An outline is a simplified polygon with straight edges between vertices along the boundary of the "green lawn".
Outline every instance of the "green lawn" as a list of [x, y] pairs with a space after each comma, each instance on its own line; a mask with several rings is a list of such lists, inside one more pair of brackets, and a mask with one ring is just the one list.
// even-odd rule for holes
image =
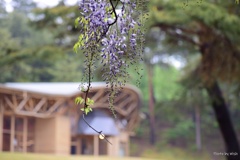
[[[27, 153], [29, 154], [23, 153], [16, 153], [4, 152], [0, 152], [0, 160], [209, 160], [212, 158], [211, 157], [208, 153], [204, 152], [200, 153], [196, 153], [179, 149], [173, 148], [168, 148], [156, 151], [156, 150], [152, 148], [143, 152], [142, 155], [143, 157], [125, 157], [127, 158], [113, 157], [101, 156], [97, 157], [93, 156], [63, 156], [47, 154], [35, 154]], [[223, 157], [217, 157], [220, 158], [225, 158]], [[148, 157], [146, 158], [142, 158], [144, 157]]]
[[[131, 157], [124, 158], [110, 157], [102, 156], [98, 157], [90, 156], [58, 156], [43, 154], [33, 154], [15, 153], [3, 152], [1, 153], [0, 154], [0, 160], [156, 160], [156, 159], [138, 158], [129, 158]], [[160, 160], [162, 159], [157, 159]]]
[[[189, 151], [178, 148], [175, 148], [167, 147], [160, 150], [150, 149], [144, 151], [142, 155], [144, 157], [152, 158], [160, 160], [208, 160], [212, 159], [210, 154], [205, 151], [197, 153], [195, 152], [197, 151]], [[221, 158], [223, 157], [219, 157], [217, 158]], [[220, 160], [222, 159], [217, 159]]]

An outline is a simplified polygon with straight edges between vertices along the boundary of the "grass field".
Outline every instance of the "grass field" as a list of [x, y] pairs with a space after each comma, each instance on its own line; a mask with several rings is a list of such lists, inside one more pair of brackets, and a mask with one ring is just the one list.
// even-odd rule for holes
[[[124, 158], [110, 157], [102, 156], [98, 157], [90, 156], [58, 156], [43, 154], [33, 154], [15, 153], [3, 152], [1, 153], [0, 154], [0, 160], [156, 160], [156, 159], [140, 158], [129, 158], [131, 157]], [[158, 160], [162, 160], [160, 159], [158, 159]]]
[[205, 154], [192, 154], [186, 153], [180, 150], [171, 150], [159, 152], [153, 151], [155, 150], [150, 150], [144, 153], [142, 156], [146, 157], [150, 157], [152, 158], [132, 157], [124, 157], [124, 158], [100, 156], [99, 157], [91, 156], [59, 156], [48, 154], [35, 154], [27, 153], [29, 154], [24, 153], [20, 153], [0, 152], [0, 160], [209, 160], [211, 159], [209, 155]]
[[[154, 148], [143, 151], [145, 152], [140, 156], [161, 160], [210, 160], [212, 159], [210, 154], [205, 151], [197, 153], [196, 151], [189, 151], [179, 148], [166, 147], [159, 150], [154, 149]], [[223, 159], [219, 159], [217, 160], [221, 160]], [[220, 157], [219, 157], [217, 158], [222, 158]]]

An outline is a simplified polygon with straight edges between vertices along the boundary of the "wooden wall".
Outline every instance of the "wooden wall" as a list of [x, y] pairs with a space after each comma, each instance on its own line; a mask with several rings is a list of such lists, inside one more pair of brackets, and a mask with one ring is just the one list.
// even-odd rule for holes
[[63, 154], [68, 155], [70, 152], [70, 142], [71, 138], [70, 129], [70, 121], [68, 117], [62, 116], [56, 116], [58, 117], [44, 119], [38, 118], [36, 119], [35, 130], [35, 152], [40, 153], [44, 153]]
[[70, 121], [69, 117], [62, 116], [58, 116], [56, 119], [56, 137], [56, 144], [55, 142], [56, 148], [55, 153], [58, 154], [70, 154], [71, 140], [71, 136]]
[[[110, 142], [112, 142], [113, 145], [109, 144], [108, 143], [107, 148], [108, 152], [107, 150], [109, 156], [129, 156], [129, 133], [124, 131], [121, 131], [119, 135], [114, 137], [110, 137], [108, 138]], [[120, 151], [121, 149], [124, 153], [124, 155], [121, 155]]]

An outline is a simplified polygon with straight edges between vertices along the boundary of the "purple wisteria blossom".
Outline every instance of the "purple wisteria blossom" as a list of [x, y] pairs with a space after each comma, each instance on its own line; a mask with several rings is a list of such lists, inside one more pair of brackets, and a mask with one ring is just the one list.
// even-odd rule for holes
[[[133, 0], [126, 0], [114, 1], [115, 3], [113, 5], [113, 1], [105, 0], [80, 0], [79, 5], [80, 13], [81, 15], [78, 20], [80, 28], [80, 35], [79, 41], [77, 45], [80, 49], [85, 51], [84, 53], [87, 58], [86, 62], [87, 61], [92, 61], [96, 54], [96, 57], [100, 57], [101, 62], [104, 73], [102, 78], [108, 82], [119, 81], [118, 84], [122, 84], [121, 81], [127, 78], [126, 68], [130, 65], [136, 63], [140, 57], [141, 53], [141, 48], [137, 47], [138, 43], [141, 38], [137, 37], [142, 35], [139, 21], [135, 18], [137, 3]], [[97, 53], [89, 53], [89, 51], [95, 52]]]
[[77, 19], [77, 25], [80, 29], [79, 41], [74, 46], [74, 51], [82, 50], [86, 59], [85, 62], [86, 66], [85, 73], [87, 82], [90, 83], [93, 75], [93, 71], [99, 63], [102, 70], [102, 75], [103, 79], [110, 87], [114, 94], [110, 94], [110, 97], [114, 97], [116, 88], [123, 87], [129, 78], [127, 68], [132, 65], [137, 64], [141, 58], [141, 54], [143, 50], [143, 35], [141, 22], [139, 18], [141, 14], [137, 12], [141, 0], [80, 0], [79, 5], [80, 15]]

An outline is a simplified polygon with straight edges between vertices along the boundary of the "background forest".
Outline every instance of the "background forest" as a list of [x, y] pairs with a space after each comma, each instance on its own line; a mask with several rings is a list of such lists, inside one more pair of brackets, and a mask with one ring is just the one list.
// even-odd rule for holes
[[[132, 77], [128, 83], [136, 84], [136, 80], [140, 80], [139, 87], [142, 91], [143, 103], [141, 107], [141, 122], [136, 130], [131, 142], [131, 154], [135, 156], [143, 156], [157, 158], [162, 156], [177, 157], [193, 157], [203, 159], [214, 157], [213, 152], [225, 152], [224, 141], [212, 106], [213, 99], [209, 93], [209, 86], [216, 82], [220, 88], [230, 116], [236, 136], [240, 140], [240, 82], [240, 50], [239, 46], [240, 38], [240, 6], [231, 1], [216, 0], [212, 1], [193, 0], [178, 2], [174, 1], [150, 0], [149, 5], [149, 17], [146, 23], [146, 41], [143, 62], [139, 63], [139, 68], [143, 68], [141, 80], [132, 67], [128, 70]], [[76, 54], [72, 51], [73, 44], [78, 40], [78, 31], [74, 26], [74, 20], [79, 13], [77, 4], [72, 6], [66, 5], [65, 0], [59, 1], [57, 6], [46, 8], [39, 8], [37, 4], [31, 0], [12, 0], [13, 11], [6, 12], [6, 4], [5, 0], [0, 0], [0, 83], [11, 82], [80, 82], [84, 71], [82, 53]], [[97, 69], [94, 81], [101, 81], [101, 72]], [[225, 159], [221, 155], [217, 160]]]

